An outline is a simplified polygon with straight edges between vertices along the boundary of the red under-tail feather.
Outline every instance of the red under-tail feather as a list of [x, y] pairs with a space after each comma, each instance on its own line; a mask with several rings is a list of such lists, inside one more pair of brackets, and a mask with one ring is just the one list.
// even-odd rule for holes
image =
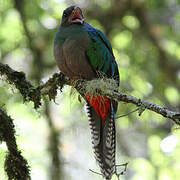
[[89, 123], [91, 131], [92, 138], [92, 142], [94, 149], [95, 156], [100, 168], [102, 174], [107, 180], [111, 178], [115, 171], [115, 130], [114, 113], [113, 106], [110, 99], [104, 96], [97, 95], [91, 96], [89, 92], [86, 97], [87, 102], [87, 106], [89, 121]]
[[90, 94], [91, 93], [87, 93], [86, 100], [89, 102], [96, 112], [98, 114], [99, 118], [102, 118], [104, 122], [104, 126], [106, 122], [105, 121], [106, 117], [107, 119], [108, 113], [109, 111], [111, 106], [111, 102], [109, 98], [105, 97], [106, 96], [94, 95], [92, 98]]

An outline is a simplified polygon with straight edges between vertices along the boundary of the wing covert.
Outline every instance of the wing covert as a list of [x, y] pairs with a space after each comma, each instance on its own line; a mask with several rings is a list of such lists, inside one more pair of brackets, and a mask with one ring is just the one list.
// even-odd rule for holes
[[94, 28], [89, 25], [88, 31], [88, 35], [90, 39], [90, 41], [88, 49], [86, 53], [91, 64], [95, 71], [99, 72], [103, 74], [109, 78], [113, 78], [118, 80], [116, 81], [119, 81], [119, 77], [118, 68], [113, 54], [112, 49], [110, 42], [106, 36], [100, 31]]

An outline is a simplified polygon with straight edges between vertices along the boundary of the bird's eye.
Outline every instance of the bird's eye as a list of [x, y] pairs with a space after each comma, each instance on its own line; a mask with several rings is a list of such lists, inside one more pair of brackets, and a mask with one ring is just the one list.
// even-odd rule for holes
[[63, 15], [63, 17], [67, 17], [68, 16], [67, 13], [64, 12]]

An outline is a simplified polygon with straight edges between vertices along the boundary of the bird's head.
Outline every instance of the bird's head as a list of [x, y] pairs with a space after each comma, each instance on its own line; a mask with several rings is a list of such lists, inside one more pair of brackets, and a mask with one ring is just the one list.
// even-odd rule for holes
[[83, 24], [84, 22], [84, 18], [82, 12], [82, 10], [77, 6], [72, 6], [68, 7], [68, 8], [64, 10], [61, 23], [61, 26], [68, 26], [72, 24]]

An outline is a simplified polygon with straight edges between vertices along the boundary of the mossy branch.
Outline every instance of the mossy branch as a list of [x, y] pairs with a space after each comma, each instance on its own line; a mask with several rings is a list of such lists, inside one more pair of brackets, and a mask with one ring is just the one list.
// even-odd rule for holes
[[26, 160], [21, 154], [21, 151], [19, 151], [17, 145], [15, 135], [15, 131], [13, 121], [10, 116], [7, 115], [4, 109], [0, 108], [0, 139], [1, 143], [2, 141], [6, 142], [7, 147], [9, 152], [7, 154], [5, 160], [4, 168], [8, 176], [8, 179], [11, 180], [21, 180], [19, 179], [26, 180], [30, 180], [30, 172], [28, 164]]
[[41, 104], [41, 100], [43, 95], [48, 95], [50, 99], [55, 99], [55, 98], [57, 94], [57, 89], [60, 88], [61, 90], [66, 82], [67, 84], [67, 80], [63, 74], [59, 74], [55, 73], [46, 83], [37, 87], [35, 87], [27, 80], [26, 79], [24, 72], [21, 72], [15, 71], [7, 65], [0, 63], [0, 74], [6, 76], [7, 81], [9, 84], [13, 84], [19, 91], [20, 93], [23, 97], [24, 101], [28, 101], [27, 102], [31, 101], [34, 103], [34, 107], [37, 109]]
[[[177, 124], [180, 125], [180, 112], [178, 112], [172, 111], [164, 107], [155, 104], [135, 97], [125, 94], [121, 93], [117, 91], [117, 87], [113, 88], [115, 86], [112, 86], [113, 83], [114, 82], [108, 79], [100, 80], [84, 81], [86, 80], [77, 80], [75, 84], [74, 81], [72, 81], [66, 76], [61, 73], [56, 73], [45, 83], [44, 84], [37, 87], [34, 87], [30, 82], [26, 80], [25, 75], [23, 72], [19, 72], [15, 71], [8, 66], [9, 65], [4, 65], [0, 62], [0, 74], [2, 75], [6, 75], [7, 79], [7, 80], [10, 84], [14, 84], [17, 89], [19, 90], [25, 101], [30, 101], [34, 102], [34, 107], [37, 108], [41, 105], [41, 100], [43, 95], [48, 95], [51, 101], [52, 98], [54, 101], [57, 94], [58, 89], [62, 90], [63, 86], [66, 85], [70, 85], [77, 89], [78, 91], [82, 96], [86, 94], [91, 89], [91, 93], [104, 95], [109, 97], [120, 102], [124, 102], [134, 104], [139, 107], [140, 107], [139, 114], [140, 116], [144, 110], [147, 109], [155, 112], [163, 116], [172, 120]], [[97, 81], [101, 82], [97, 84]]]

